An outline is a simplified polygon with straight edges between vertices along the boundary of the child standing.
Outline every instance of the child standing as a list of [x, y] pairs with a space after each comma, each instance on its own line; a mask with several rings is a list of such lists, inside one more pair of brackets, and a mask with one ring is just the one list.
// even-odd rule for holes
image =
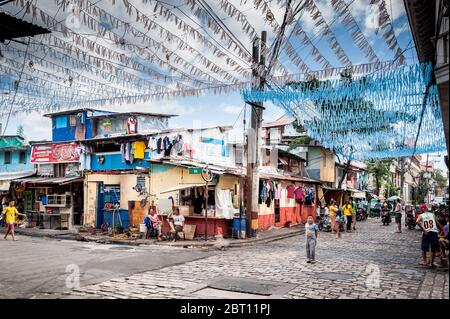
[[314, 221], [313, 217], [311, 215], [307, 217], [307, 222], [305, 225], [306, 245], [307, 263], [315, 263], [315, 248], [317, 241], [318, 232], [318, 228]]

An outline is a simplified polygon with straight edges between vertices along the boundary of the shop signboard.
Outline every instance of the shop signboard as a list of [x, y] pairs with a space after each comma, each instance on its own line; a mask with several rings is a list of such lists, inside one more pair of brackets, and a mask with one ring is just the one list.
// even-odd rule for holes
[[50, 144], [34, 145], [32, 146], [31, 157], [31, 163], [56, 163], [79, 162], [79, 155], [77, 150], [80, 144], [77, 141], [72, 143]]
[[190, 174], [201, 174], [202, 172], [202, 168], [190, 168], [188, 169], [189, 173]]
[[54, 168], [53, 164], [39, 164], [38, 167], [38, 175], [41, 176], [54, 176]]

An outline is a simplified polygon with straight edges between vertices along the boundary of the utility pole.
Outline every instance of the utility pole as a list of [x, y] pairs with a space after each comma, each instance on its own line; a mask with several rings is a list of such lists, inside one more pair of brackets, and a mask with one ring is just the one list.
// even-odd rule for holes
[[406, 202], [404, 195], [404, 191], [405, 175], [405, 163], [404, 158], [400, 158], [400, 197], [402, 201]]
[[[248, 131], [246, 148], [247, 154], [247, 169], [246, 192], [245, 196], [246, 200], [247, 237], [256, 237], [258, 226], [258, 218], [259, 206], [258, 202], [259, 184], [259, 164], [260, 142], [260, 132], [264, 107], [262, 102], [255, 103], [246, 101], [251, 107], [251, 117], [250, 130]], [[266, 51], [266, 42], [267, 34], [264, 30], [261, 35], [261, 39], [255, 39], [253, 43], [252, 55], [253, 59], [252, 68], [252, 88], [257, 89], [264, 89], [265, 79], [261, 71], [265, 69]]]

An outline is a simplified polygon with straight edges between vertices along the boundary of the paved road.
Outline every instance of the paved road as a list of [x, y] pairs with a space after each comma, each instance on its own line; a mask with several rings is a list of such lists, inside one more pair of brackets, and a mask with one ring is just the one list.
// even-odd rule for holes
[[[151, 252], [141, 248], [131, 251], [126, 251], [95, 244], [71, 243], [56, 242], [34, 243], [37, 249], [27, 249], [33, 256], [42, 256], [40, 261], [23, 257], [24, 262], [28, 260], [36, 266], [24, 265], [20, 257], [13, 257], [11, 264], [19, 270], [20, 277], [9, 283], [9, 291], [20, 291], [18, 285], [28, 288], [28, 297], [33, 291], [33, 287], [38, 287], [37, 297], [47, 290], [48, 297], [65, 298], [257, 298], [352, 298], [449, 298], [449, 273], [441, 269], [432, 270], [419, 266], [420, 256], [420, 232], [407, 230], [400, 234], [394, 234], [394, 225], [383, 227], [377, 218], [358, 224], [358, 231], [344, 235], [338, 241], [329, 233], [321, 233], [316, 251], [318, 264], [306, 264], [303, 236], [290, 238], [265, 244], [243, 248], [209, 252], [194, 250], [169, 250], [165, 247], [154, 253], [166, 257], [179, 258], [179, 262], [171, 261], [161, 270], [150, 270], [161, 265], [155, 265], [148, 256]], [[84, 260], [83, 267], [85, 275], [79, 288], [51, 293], [55, 278], [64, 274], [64, 266], [76, 259]], [[22, 284], [20, 276], [27, 278], [49, 275], [48, 281], [41, 280], [41, 286]], [[59, 274], [51, 274], [51, 265], [40, 270], [38, 264], [58, 265]], [[88, 276], [96, 276], [97, 283], [90, 285]], [[59, 279], [59, 288], [64, 282], [65, 276]], [[18, 247], [27, 246], [25, 239]], [[147, 267], [150, 271], [139, 272]], [[100, 281], [100, 276], [109, 278]]]
[[73, 274], [76, 269], [71, 265], [76, 265], [79, 270], [81, 287], [115, 278], [166, 267], [210, 256], [213, 252], [208, 252], [204, 250], [195, 250], [179, 248], [146, 246], [141, 247], [118, 245], [112, 245], [40, 238], [17, 235], [19, 240], [15, 242], [11, 240], [5, 241], [1, 237], [0, 246], [0, 293], [0, 298], [24, 298], [43, 297], [48, 292], [66, 291], [66, 280], [69, 274]]

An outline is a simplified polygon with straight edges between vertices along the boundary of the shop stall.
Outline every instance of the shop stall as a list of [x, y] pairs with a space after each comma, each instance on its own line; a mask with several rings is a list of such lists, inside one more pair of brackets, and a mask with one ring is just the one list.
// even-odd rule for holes
[[[151, 193], [156, 195], [154, 197], [155, 206], [165, 222], [163, 231], [167, 232], [171, 229], [166, 221], [169, 210], [160, 208], [165, 206], [162, 204], [169, 200], [173, 207], [178, 207], [181, 213], [185, 218], [185, 224], [195, 226], [195, 237], [203, 237], [207, 231], [208, 236], [232, 236], [233, 219], [239, 218], [240, 210], [239, 194], [240, 188], [240, 180], [239, 176], [225, 173], [216, 168], [214, 177], [209, 183], [206, 189], [206, 183], [202, 178], [200, 173], [202, 169], [198, 167], [183, 167], [172, 164], [168, 164], [152, 163], [150, 171]], [[207, 224], [205, 218], [207, 215]]]
[[79, 177], [62, 177], [58, 178], [50, 177], [32, 177], [14, 181], [15, 185], [14, 187], [17, 192], [23, 193], [24, 203], [24, 210], [27, 214], [31, 226], [39, 226], [46, 229], [71, 229], [75, 226], [82, 224], [83, 216], [82, 198], [83, 178]]

